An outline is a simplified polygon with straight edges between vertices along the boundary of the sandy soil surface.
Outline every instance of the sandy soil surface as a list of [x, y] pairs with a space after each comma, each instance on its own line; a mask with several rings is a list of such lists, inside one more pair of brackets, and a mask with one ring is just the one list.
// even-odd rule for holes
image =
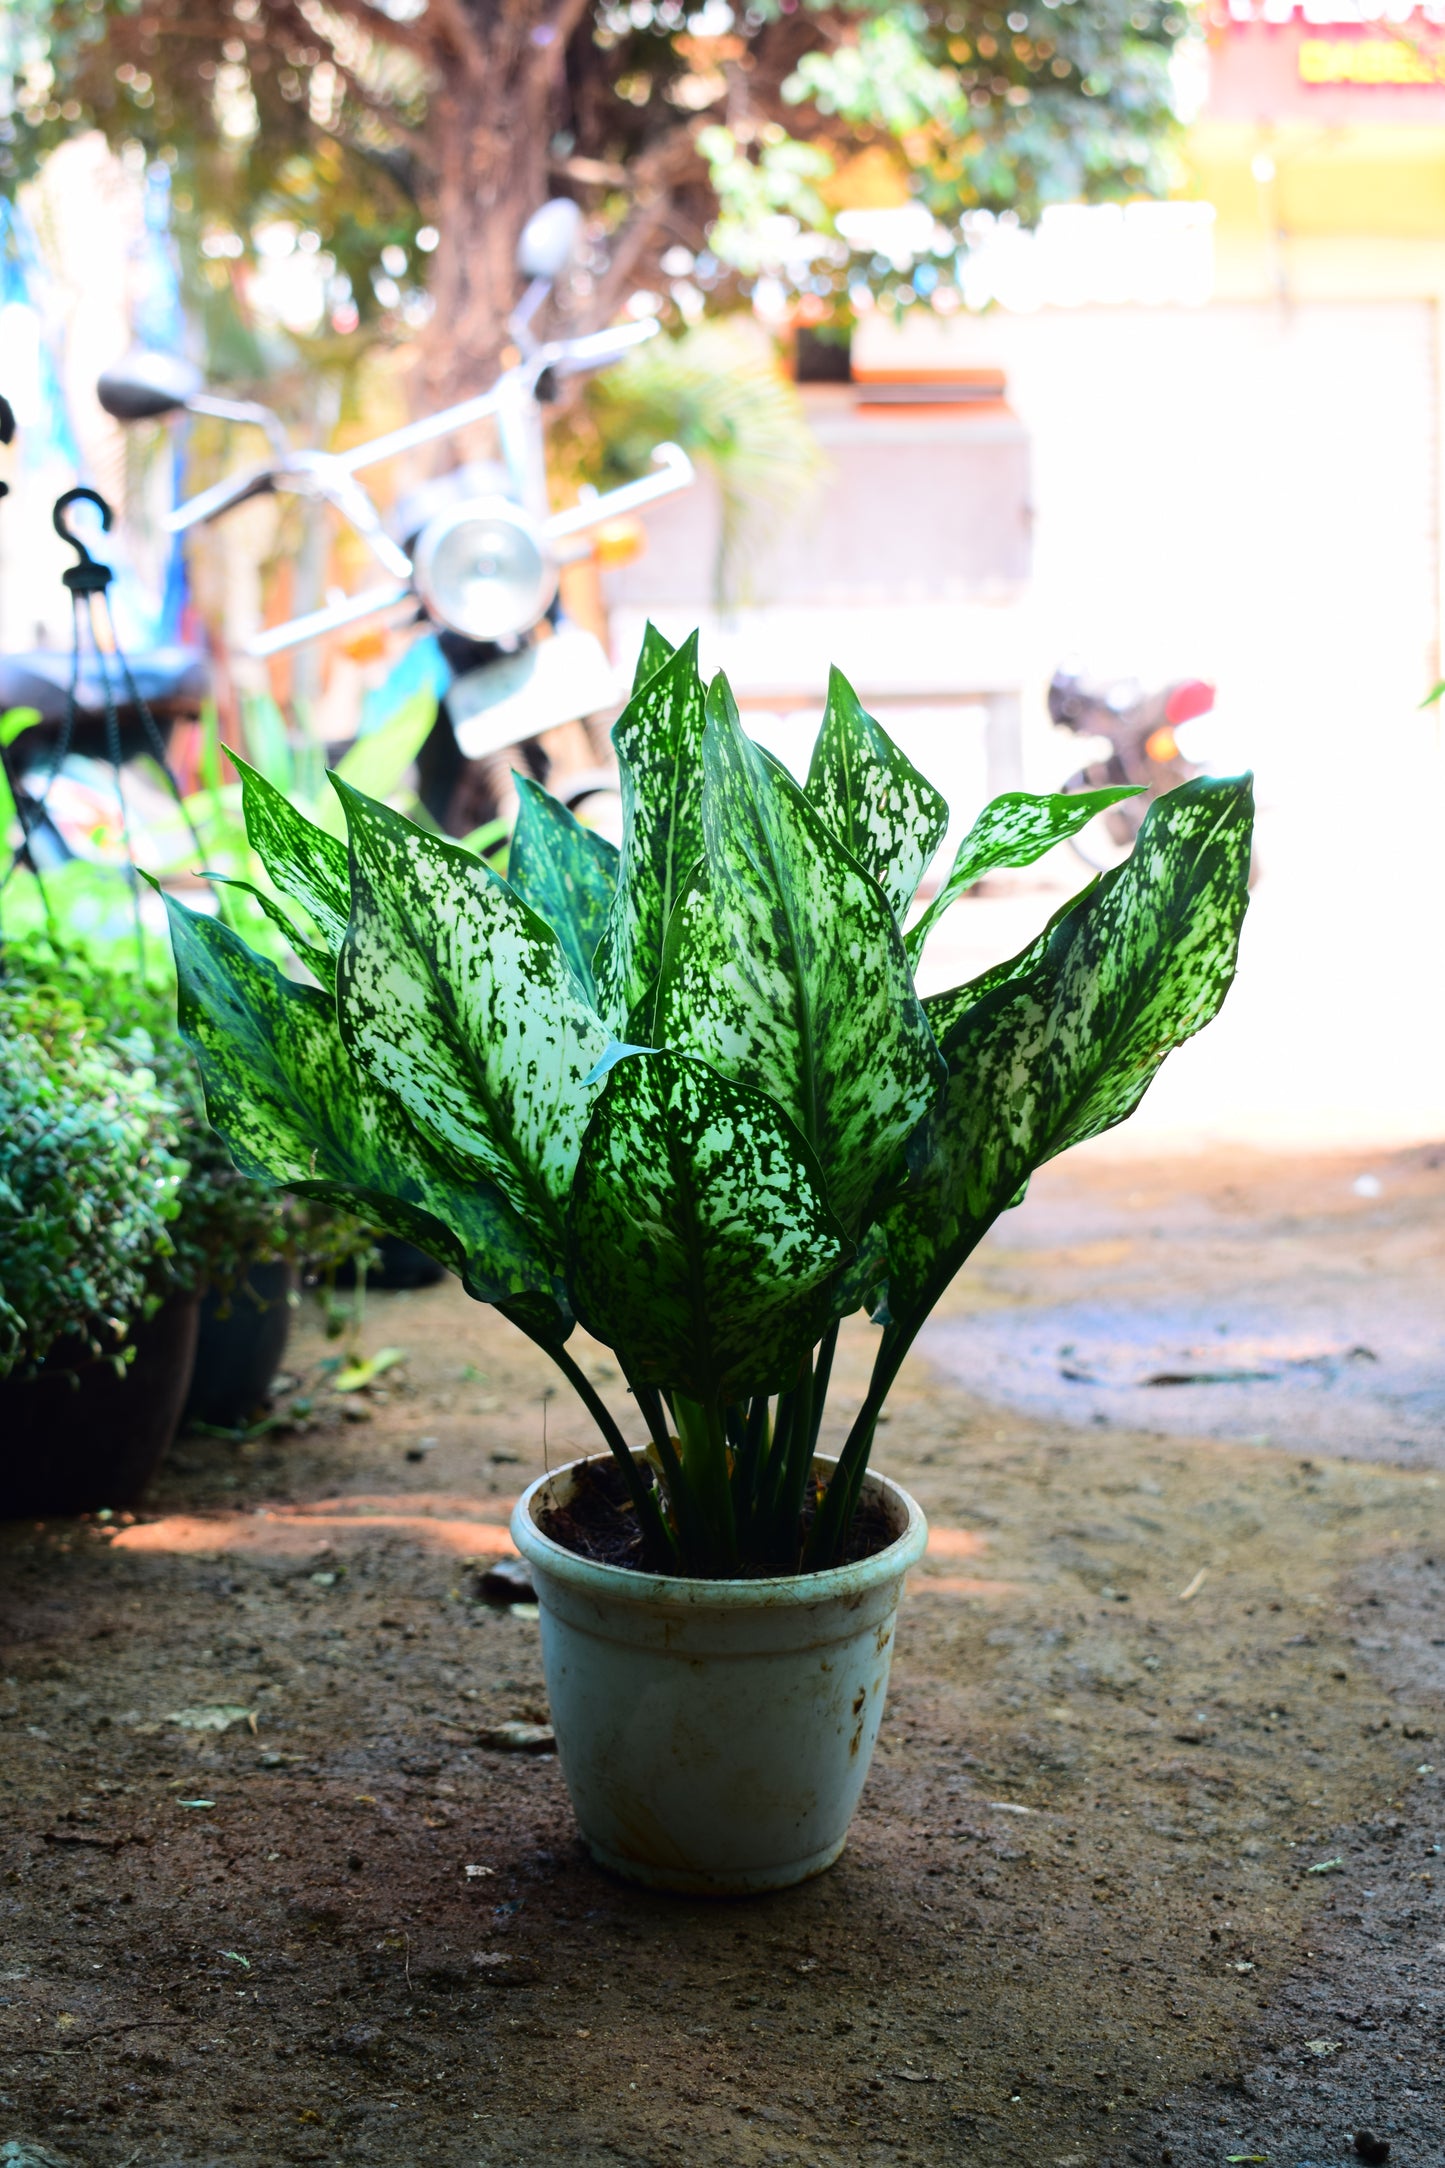
[[[1396, 2168], [1445, 2163], [1445, 1496], [1440, 1299], [1445, 1160], [1420, 1151], [1374, 1164], [1378, 1195], [1356, 1195], [1357, 1161], [1120, 1163], [1084, 1156], [1048, 1172], [961, 1279], [898, 1390], [877, 1460], [917, 1492], [936, 1534], [905, 1605], [883, 1738], [848, 1851], [832, 1873], [781, 1897], [720, 1905], [644, 1896], [604, 1877], [579, 1849], [556, 1759], [499, 1748], [497, 1727], [546, 1723], [535, 1617], [480, 1601], [478, 1564], [501, 1549], [507, 1503], [533, 1473], [591, 1441], [539, 1357], [453, 1287], [370, 1299], [365, 1344], [407, 1351], [367, 1394], [337, 1395], [317, 1316], [303, 1314], [280, 1407], [298, 1426], [241, 1444], [185, 1440], [137, 1526], [13, 1528], [0, 1537], [0, 2160], [97, 2168], [263, 2168], [291, 2160], [419, 2168], [545, 2168], [545, 2164], [1021, 2164], [1021, 2168], [1344, 2164], [1364, 2127], [1389, 2138]], [[859, 1321], [842, 1349], [834, 1430], [861, 1384], [872, 1332]], [[1142, 1376], [1190, 1367], [1272, 1375], [1149, 1387]], [[625, 1412], [605, 1351], [589, 1350], [591, 1373]], [[1199, 1352], [1222, 1324], [1229, 1361]]]

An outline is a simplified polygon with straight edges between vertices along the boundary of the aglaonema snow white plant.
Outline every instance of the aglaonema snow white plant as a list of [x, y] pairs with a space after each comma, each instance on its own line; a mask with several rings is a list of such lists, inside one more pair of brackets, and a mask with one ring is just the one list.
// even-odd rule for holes
[[[1249, 780], [1192, 780], [1152, 806], [1129, 861], [1086, 887], [1019, 955], [954, 990], [920, 999], [913, 972], [938, 917], [989, 869], [1028, 864], [1125, 793], [998, 797], [978, 817], [927, 908], [908, 924], [918, 885], [944, 837], [948, 809], [836, 674], [804, 786], [746, 735], [724, 679], [703, 688], [694, 638], [675, 650], [649, 630], [632, 698], [614, 730], [625, 809], [620, 853], [525, 778], [507, 875], [339, 782], [347, 842], [311, 824], [254, 772], [242, 771], [248, 834], [293, 920], [292, 943], [319, 983], [290, 980], [225, 927], [169, 899], [182, 1026], [199, 1060], [211, 1118], [241, 1169], [357, 1210], [440, 1257], [554, 1359], [588, 1407], [628, 1486], [648, 1565], [702, 1578], [823, 1569], [844, 1553], [884, 1398], [924, 1320], [981, 1237], [1046, 1160], [1128, 1116], [1167, 1053], [1216, 1015], [1232, 978], [1246, 894], [1253, 807]], [[881, 1327], [871, 1379], [835, 1462], [815, 1459], [840, 1320], [861, 1308]], [[648, 1434], [633, 1450], [566, 1344], [577, 1320], [614, 1351]]]

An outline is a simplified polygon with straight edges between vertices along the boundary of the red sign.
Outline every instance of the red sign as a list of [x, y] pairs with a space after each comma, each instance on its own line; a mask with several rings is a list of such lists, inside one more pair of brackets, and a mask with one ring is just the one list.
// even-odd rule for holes
[[1268, 122], [1305, 118], [1331, 126], [1369, 120], [1445, 126], [1445, 0], [1425, 0], [1424, 6], [1401, 0], [1257, 0], [1228, 0], [1213, 10], [1210, 26], [1210, 88], [1206, 109], [1208, 118]]

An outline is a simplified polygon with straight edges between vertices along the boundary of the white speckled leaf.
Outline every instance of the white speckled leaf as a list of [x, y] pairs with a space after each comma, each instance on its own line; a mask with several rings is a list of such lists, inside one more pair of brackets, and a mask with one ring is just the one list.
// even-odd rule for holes
[[1016, 955], [989, 968], [963, 985], [924, 997], [923, 1006], [938, 1044], [942, 1046], [945, 1035], [955, 1030], [966, 1011], [1000, 986], [1025, 977], [1043, 958], [1055, 927], [1093, 892], [1102, 877], [1097, 875], [1056, 910], [1039, 934]]
[[676, 651], [673, 645], [649, 619], [645, 625], [634, 673], [632, 688], [634, 695], [651, 678]]
[[508, 883], [524, 902], [551, 926], [586, 993], [593, 993], [592, 959], [608, 917], [616, 890], [619, 853], [607, 839], [582, 826], [569, 810], [531, 778], [517, 774], [518, 812], [508, 858]]
[[1037, 795], [1024, 792], [1004, 793], [984, 808], [960, 844], [951, 871], [921, 917], [904, 937], [910, 961], [916, 966], [928, 934], [949, 907], [991, 869], [1029, 865], [1054, 846], [1080, 832], [1090, 820], [1121, 799], [1137, 795], [1136, 787], [1123, 785], [1085, 793]]
[[940, 1040], [949, 1080], [941, 1106], [910, 1143], [911, 1185], [883, 1215], [889, 1258], [890, 1307], [896, 1319], [929, 1308], [987, 1227], [1015, 1198], [1034, 1169], [1069, 1146], [1114, 1126], [1132, 1113], [1166, 1055], [1213, 1019], [1232, 981], [1245, 907], [1253, 811], [1250, 781], [1197, 779], [1152, 806], [1130, 859], [1058, 916], [1041, 941], [999, 972], [983, 997], [960, 1004]]
[[178, 1017], [201, 1073], [209, 1116], [242, 1171], [313, 1194], [340, 1200], [378, 1224], [412, 1240], [456, 1269], [475, 1297], [491, 1301], [561, 1293], [540, 1246], [495, 1186], [480, 1181], [422, 1135], [404, 1111], [353, 1063], [342, 1043], [331, 996], [289, 981], [218, 921], [166, 897], [178, 978]]
[[338, 782], [349, 828], [352, 913], [337, 969], [337, 1003], [342, 1039], [352, 1056], [397, 1099], [424, 1133], [499, 1187], [522, 1217], [560, 1254], [565, 1204], [595, 1089], [585, 1082], [610, 1036], [588, 1004], [552, 930], [470, 851], [427, 832]]
[[706, 860], [695, 870], [670, 927], [656, 1010], [655, 1041], [698, 1055], [735, 1080], [767, 1090], [818, 1156], [834, 1211], [851, 1236], [864, 1223], [903, 1143], [938, 1094], [943, 1068], [911, 979], [895, 919], [878, 885], [863, 873], [788, 776], [745, 736], [722, 680], [709, 693], [703, 810]]
[[331, 949], [321, 947], [298, 926], [276, 897], [249, 880], [210, 871], [206, 877], [213, 882], [249, 895], [262, 912], [283, 936], [298, 959], [304, 962], [323, 986], [334, 985], [335, 955]]
[[241, 776], [243, 811], [248, 838], [276, 888], [306, 910], [320, 932], [322, 945], [334, 959], [345, 934], [351, 904], [345, 845], [301, 814], [286, 796], [236, 754], [229, 755]]
[[575, 1304], [588, 1329], [621, 1352], [632, 1377], [702, 1401], [777, 1390], [795, 1374], [800, 1356], [815, 1343], [830, 1318], [830, 1284], [852, 1252], [827, 1203], [815, 1159], [769, 1097], [727, 1081], [705, 1063], [667, 1053], [643, 1053], [621, 1062], [612, 1071], [584, 1138], [569, 1219], [569, 1277]]
[[835, 667], [830, 673], [828, 699], [805, 786], [806, 797], [859, 864], [878, 881], [900, 921], [947, 829], [948, 807], [942, 796], [910, 763], [875, 720], [862, 707], [847, 680]]
[[600, 1012], [619, 1035], [628, 1036], [627, 1022], [649, 997], [658, 973], [667, 923], [686, 877], [701, 852], [703, 690], [697, 667], [697, 637], [695, 633], [636, 690], [611, 733], [620, 768], [623, 806], [623, 838], [616, 896], [605, 931], [594, 955], [593, 970]]

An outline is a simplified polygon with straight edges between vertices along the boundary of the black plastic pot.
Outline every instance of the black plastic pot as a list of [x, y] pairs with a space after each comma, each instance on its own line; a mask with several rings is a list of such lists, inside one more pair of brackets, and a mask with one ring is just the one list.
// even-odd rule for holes
[[[447, 1268], [418, 1247], [394, 1235], [382, 1234], [376, 1239], [380, 1262], [367, 1273], [367, 1286], [374, 1289], [391, 1290], [417, 1289], [435, 1284], [445, 1277]], [[343, 1288], [355, 1285], [356, 1271], [354, 1263], [348, 1262], [337, 1269], [334, 1284]]]
[[135, 1357], [122, 1373], [64, 1342], [52, 1349], [39, 1376], [0, 1382], [0, 1519], [68, 1516], [101, 1509], [136, 1506], [177, 1430], [192, 1369], [198, 1325], [198, 1298], [175, 1296], [149, 1321], [134, 1330]]
[[244, 1281], [227, 1296], [210, 1291], [202, 1298], [195, 1361], [183, 1420], [226, 1429], [242, 1428], [262, 1410], [283, 1357], [291, 1325], [290, 1296], [296, 1284], [296, 1267], [282, 1259], [253, 1264]]

